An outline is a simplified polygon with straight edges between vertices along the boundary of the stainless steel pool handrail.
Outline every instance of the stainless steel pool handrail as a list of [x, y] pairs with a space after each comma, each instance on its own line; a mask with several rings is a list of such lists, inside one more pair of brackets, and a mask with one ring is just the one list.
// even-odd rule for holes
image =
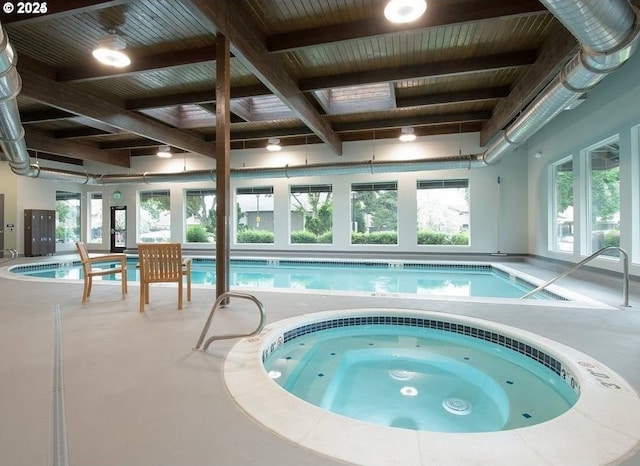
[[4, 258], [4, 257], [0, 259], [0, 263], [2, 263], [10, 261], [15, 259], [18, 257], [18, 253], [16, 249], [11, 248], [2, 250], [2, 253], [7, 252], [11, 253], [9, 258]]
[[608, 246], [597, 251], [575, 265], [567, 271], [557, 276], [546, 282], [524, 295], [519, 299], [525, 299], [538, 292], [562, 278], [563, 278], [593, 259], [608, 251], [617, 250], [623, 258], [623, 302], [622, 306], [629, 307], [629, 266], [628, 253], [622, 248], [615, 246]]
[[216, 310], [221, 307], [223, 303], [227, 302], [230, 297], [245, 299], [252, 301], [256, 304], [260, 312], [260, 321], [257, 328], [250, 333], [238, 334], [214, 335], [205, 341], [201, 351], [206, 351], [212, 342], [218, 340], [238, 338], [253, 336], [261, 332], [264, 327], [266, 317], [266, 313], [263, 304], [254, 296], [246, 293], [230, 292], [224, 292], [216, 300], [205, 324], [194, 350], [199, 350], [212, 322]]

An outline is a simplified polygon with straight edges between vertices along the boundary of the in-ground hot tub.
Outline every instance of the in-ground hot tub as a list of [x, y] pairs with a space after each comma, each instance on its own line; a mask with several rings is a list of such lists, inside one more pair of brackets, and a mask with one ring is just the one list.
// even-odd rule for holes
[[[239, 405], [253, 418], [276, 433], [307, 448], [340, 460], [361, 464], [428, 464], [451, 465], [482, 463], [486, 464], [551, 465], [605, 465], [635, 449], [640, 441], [640, 400], [634, 390], [621, 377], [598, 361], [574, 349], [526, 331], [477, 319], [440, 313], [392, 309], [361, 309], [317, 313], [285, 320], [267, 326], [260, 336], [245, 339], [236, 344], [225, 361], [224, 376], [229, 391]], [[555, 380], [576, 395], [577, 401], [562, 414], [537, 424], [518, 426], [501, 431], [464, 433], [436, 432], [414, 430], [410, 425], [388, 426], [345, 417], [318, 407], [287, 392], [270, 377], [262, 362], [272, 354], [277, 355], [286, 344], [333, 327], [377, 326], [388, 323], [415, 328], [434, 328], [442, 333], [461, 334], [489, 344], [496, 351], [516, 351], [520, 357], [530, 359], [546, 371], [554, 374]], [[461, 418], [469, 407], [464, 404], [467, 400], [451, 397], [441, 400], [442, 409]], [[401, 369], [392, 373], [401, 379], [408, 374]], [[414, 394], [410, 385], [406, 384], [408, 397]]]

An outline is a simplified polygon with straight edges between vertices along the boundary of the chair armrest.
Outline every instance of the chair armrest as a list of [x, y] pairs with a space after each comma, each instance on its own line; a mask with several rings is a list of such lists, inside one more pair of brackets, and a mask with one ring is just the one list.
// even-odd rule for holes
[[120, 261], [126, 265], [126, 254], [106, 254], [98, 256], [91, 257], [85, 262], [94, 263], [112, 261]]

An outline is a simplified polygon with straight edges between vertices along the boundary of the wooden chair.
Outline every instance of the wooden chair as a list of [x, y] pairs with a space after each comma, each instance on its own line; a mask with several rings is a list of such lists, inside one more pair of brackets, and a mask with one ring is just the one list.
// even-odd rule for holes
[[140, 273], [140, 312], [144, 312], [144, 305], [149, 303], [149, 283], [174, 282], [178, 283], [178, 309], [182, 310], [183, 282], [183, 277], [187, 276], [187, 300], [191, 302], [191, 258], [182, 258], [181, 244], [177, 243], [143, 243], [138, 245], [138, 250]]
[[[124, 299], [127, 292], [127, 279], [126, 275], [127, 265], [127, 258], [125, 254], [106, 254], [90, 257], [87, 250], [84, 242], [78, 241], [76, 245], [82, 263], [84, 275], [84, 284], [82, 302], [84, 305], [90, 295], [94, 276], [99, 276], [121, 274], [121, 282], [122, 298]], [[94, 264], [106, 263], [104, 262], [115, 262], [119, 265], [110, 265], [104, 264], [104, 267], [94, 267]]]

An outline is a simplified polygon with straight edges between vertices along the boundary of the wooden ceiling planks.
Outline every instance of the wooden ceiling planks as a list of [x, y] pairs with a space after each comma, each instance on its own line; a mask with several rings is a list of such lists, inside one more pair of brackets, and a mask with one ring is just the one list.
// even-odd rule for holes
[[[429, 0], [426, 16], [411, 25], [395, 26], [382, 19], [384, 0], [242, 0], [246, 20], [255, 23], [250, 32], [265, 47], [259, 59], [277, 69], [281, 79], [290, 80], [286, 92], [273, 94], [255, 64], [243, 57], [231, 59], [231, 97], [272, 96], [261, 102], [263, 115], [278, 108], [282, 99], [335, 145], [336, 134], [348, 134], [333, 127], [336, 122], [359, 127], [348, 130], [349, 138], [366, 138], [366, 121], [375, 129], [385, 124], [402, 124], [408, 117], [425, 118], [423, 127], [454, 128], [452, 120], [466, 115], [472, 120], [458, 125], [478, 129], [477, 117], [492, 111], [493, 116], [484, 120], [483, 134], [495, 130], [518, 108], [516, 101], [533, 96], [551, 70], [556, 68], [563, 57], [550, 55], [547, 73], [539, 71], [530, 76], [545, 49], [545, 41], [558, 24], [537, 0]], [[115, 104], [121, 112], [185, 105], [205, 107], [215, 102], [214, 36], [209, 22], [193, 9], [189, 0], [143, 0], [127, 1], [71, 0], [57, 3], [47, 17], [2, 22], [19, 54], [19, 65], [61, 83], [68, 83], [70, 90]], [[340, 116], [325, 116], [319, 104], [308, 104], [315, 90], [358, 85], [377, 82], [388, 84], [398, 109], [372, 111], [364, 96]], [[53, 102], [37, 103], [21, 95], [17, 102], [26, 119], [49, 118], [45, 121], [28, 121], [29, 126], [53, 133], [57, 137], [103, 144], [112, 137], [103, 130], [73, 122], [67, 113], [56, 110]], [[309, 137], [310, 131], [298, 118], [286, 118], [283, 110], [271, 122], [232, 120], [231, 136], [235, 143], [242, 138], [268, 137], [268, 131], [282, 138]], [[94, 64], [89, 54], [93, 43], [113, 29], [124, 37], [135, 64], [123, 72], [109, 72]], [[214, 130], [198, 127], [197, 117], [191, 118], [189, 132], [210, 141]], [[216, 7], [226, 12], [237, 9], [234, 0], [216, 0]], [[182, 124], [180, 118], [163, 119], [176, 129]], [[162, 112], [155, 111], [139, 118], [157, 118]], [[130, 134], [131, 144], [142, 138]]]

